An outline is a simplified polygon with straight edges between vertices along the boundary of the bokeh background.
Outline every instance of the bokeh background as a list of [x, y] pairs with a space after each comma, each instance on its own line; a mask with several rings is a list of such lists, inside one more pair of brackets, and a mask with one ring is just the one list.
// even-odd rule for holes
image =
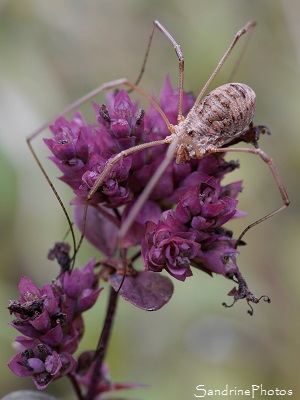
[[[147, 400], [171, 398], [175, 400], [194, 398], [195, 386], [202, 384], [211, 389], [223, 389], [227, 383], [230, 388], [249, 389], [253, 385], [263, 385], [264, 389], [290, 389], [294, 391], [294, 399], [300, 399], [299, 369], [300, 337], [299, 305], [299, 255], [299, 196], [300, 147], [299, 122], [300, 4], [298, 0], [187, 0], [183, 1], [93, 0], [1, 0], [0, 5], [0, 205], [0, 299], [1, 303], [0, 354], [0, 396], [17, 389], [34, 387], [30, 379], [17, 378], [8, 369], [5, 363], [15, 354], [11, 344], [16, 333], [6, 323], [11, 319], [6, 309], [8, 300], [18, 297], [17, 285], [21, 275], [26, 274], [41, 286], [57, 274], [57, 267], [46, 259], [47, 251], [56, 240], [62, 240], [67, 230], [67, 224], [56, 200], [31, 156], [25, 142], [26, 136], [65, 105], [104, 82], [125, 76], [134, 82], [139, 72], [153, 20], [158, 18], [180, 43], [186, 62], [185, 89], [199, 92], [238, 29], [250, 19], [255, 19], [258, 23], [234, 80], [247, 83], [255, 90], [258, 100], [255, 122], [269, 126], [273, 135], [261, 139], [261, 147], [274, 158], [291, 199], [291, 206], [281, 214], [251, 230], [246, 236], [247, 246], [242, 250], [238, 260], [240, 268], [254, 293], [270, 295], [273, 303], [256, 305], [253, 318], [248, 315], [245, 301], [226, 311], [220, 304], [232, 300], [226, 295], [233, 285], [220, 276], [212, 278], [197, 272], [184, 283], [175, 283], [175, 295], [167, 306], [155, 313], [146, 313], [121, 300], [107, 360], [114, 380], [147, 383], [148, 388], [124, 393], [124, 397]], [[241, 168], [231, 176], [232, 180], [244, 179], [244, 190], [240, 197], [240, 208], [248, 212], [247, 217], [230, 225], [238, 235], [247, 224], [282, 204], [280, 196], [267, 168], [256, 156], [240, 155]], [[156, 32], [146, 72], [141, 85], [147, 92], [158, 96], [165, 74], [169, 73], [175, 87], [178, 79], [178, 62], [171, 45], [160, 33]], [[93, 348], [97, 341], [106, 301], [103, 292], [98, 306], [86, 316], [86, 334], [81, 349]], [[211, 88], [227, 82], [243, 46], [242, 40], [213, 83]], [[65, 400], [75, 399], [67, 380], [52, 384], [47, 392]], [[98, 253], [86, 244], [78, 258], [79, 266]], [[60, 182], [54, 182], [66, 205], [73, 196]], [[58, 173], [46, 160], [46, 168], [54, 180]], [[42, 159], [48, 153], [37, 141], [36, 147]], [[233, 153], [228, 158], [237, 158]]]

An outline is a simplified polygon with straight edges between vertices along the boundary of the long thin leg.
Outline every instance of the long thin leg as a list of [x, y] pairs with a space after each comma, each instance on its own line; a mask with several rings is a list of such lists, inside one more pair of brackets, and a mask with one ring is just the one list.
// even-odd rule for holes
[[182, 100], [183, 96], [184, 78], [184, 58], [180, 46], [173, 37], [167, 30], [158, 20], [153, 21], [153, 27], [149, 39], [141, 70], [139, 75], [134, 85], [138, 85], [141, 80], [145, 70], [150, 50], [152, 41], [154, 34], [156, 28], [161, 31], [164, 36], [170, 41], [173, 46], [179, 61], [179, 97], [178, 120], [179, 123], [183, 119], [182, 114]]
[[88, 93], [69, 105], [62, 111], [56, 114], [47, 121], [32, 133], [27, 139], [27, 143], [30, 142], [42, 132], [49, 127], [49, 125], [59, 118], [70, 112], [75, 110], [82, 104], [91, 99], [102, 92], [116, 87], [122, 84], [128, 80], [125, 77], [120, 79], [116, 80], [101, 85], [92, 91]]
[[155, 30], [155, 24], [153, 23], [152, 29], [149, 38], [148, 43], [142, 65], [139, 75], [136, 81], [135, 80], [135, 85], [139, 85], [140, 82], [144, 74], [148, 58], [152, 42]]
[[164, 159], [155, 172], [151, 178], [147, 185], [139, 196], [136, 202], [130, 211], [126, 219], [122, 225], [119, 232], [119, 242], [121, 243], [126, 234], [130, 228], [135, 219], [157, 183], [172, 160], [175, 152], [178, 139], [174, 138], [171, 143]]
[[249, 21], [246, 25], [237, 32], [233, 40], [225, 53], [219, 62], [217, 66], [206, 83], [202, 89], [195, 102], [194, 107], [197, 107], [201, 101], [203, 96], [206, 91], [208, 87], [219, 71], [232, 51], [235, 45], [242, 35], [246, 33], [248, 30], [253, 28], [257, 25], [255, 21]]
[[[69, 215], [59, 195], [46, 171], [40, 161], [35, 151], [32, 146], [30, 139], [31, 138], [27, 138], [27, 143], [32, 154], [35, 160], [43, 174], [45, 178], [52, 190], [60, 205], [67, 220], [71, 234], [72, 238], [73, 245], [73, 249], [76, 249], [77, 245], [76, 246], [76, 241], [75, 234], [73, 228], [73, 223], [72, 223]], [[71, 270], [73, 266], [74, 265], [71, 265]]]
[[49, 125], [59, 118], [70, 112], [75, 110], [81, 105], [94, 97], [102, 92], [110, 90], [122, 85], [128, 86], [139, 93], [144, 97], [151, 103], [152, 103], [159, 112], [165, 121], [167, 125], [169, 125], [169, 121], [162, 110], [155, 101], [155, 100], [136, 85], [131, 83], [125, 78], [121, 78], [116, 80], [108, 82], [100, 86], [88, 93], [69, 105], [62, 111], [56, 114], [47, 121], [31, 134], [27, 139], [27, 143], [30, 142], [42, 132], [49, 127]]
[[236, 73], [239, 68], [243, 58], [245, 54], [249, 44], [252, 37], [253, 30], [250, 30], [250, 31], [245, 40], [245, 42], [239, 55], [236, 62], [235, 61], [234, 67], [231, 72], [229, 76], [228, 82], [233, 82], [234, 77]]
[[280, 176], [278, 171], [275, 166], [271, 158], [259, 148], [232, 148], [224, 148], [216, 149], [212, 150], [212, 153], [219, 152], [239, 152], [248, 153], [252, 154], [257, 155], [267, 164], [271, 172], [279, 190], [281, 197], [283, 201], [284, 205], [269, 213], [263, 217], [246, 227], [237, 240], [240, 241], [247, 231], [253, 227], [275, 215], [285, 209], [290, 203], [287, 193]]

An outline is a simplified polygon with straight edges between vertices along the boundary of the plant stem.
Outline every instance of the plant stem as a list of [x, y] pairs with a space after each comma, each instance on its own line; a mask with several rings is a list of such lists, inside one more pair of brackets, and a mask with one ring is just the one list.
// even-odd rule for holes
[[75, 392], [76, 392], [78, 400], [84, 400], [84, 398], [82, 394], [79, 386], [77, 381], [73, 375], [71, 374], [69, 374], [68, 377], [70, 380]]
[[116, 310], [117, 301], [118, 297], [118, 293], [112, 288], [110, 288], [110, 292], [106, 315], [104, 324], [100, 338], [97, 347], [95, 354], [95, 366], [89, 387], [88, 392], [86, 396], [86, 400], [93, 400], [96, 395], [97, 383], [101, 378], [102, 372], [102, 366], [106, 353], [110, 337], [113, 324], [114, 317]]

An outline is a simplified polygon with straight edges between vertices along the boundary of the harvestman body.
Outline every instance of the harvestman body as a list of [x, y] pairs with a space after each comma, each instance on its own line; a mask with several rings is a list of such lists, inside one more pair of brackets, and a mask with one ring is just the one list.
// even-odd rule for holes
[[[138, 214], [153, 188], [176, 153], [176, 163], [184, 163], [194, 158], [201, 158], [209, 154], [220, 152], [245, 152], [257, 155], [268, 165], [278, 187], [284, 204], [279, 208], [256, 221], [247, 227], [240, 236], [237, 243], [250, 228], [278, 213], [289, 205], [289, 201], [286, 191], [279, 175], [271, 159], [258, 147], [257, 140], [262, 127], [254, 127], [252, 123], [255, 111], [256, 97], [254, 92], [249, 86], [239, 83], [229, 83], [217, 88], [203, 98], [205, 92], [231, 52], [236, 43], [242, 35], [255, 26], [255, 22], [251, 21], [236, 33], [235, 37], [214, 71], [204, 86], [190, 111], [185, 118], [182, 114], [182, 106], [184, 71], [184, 58], [179, 46], [172, 36], [157, 20], [154, 23], [140, 75], [134, 85], [126, 79], [121, 79], [104, 84], [72, 104], [33, 133], [27, 140], [28, 144], [33, 155], [59, 201], [68, 220], [73, 238], [74, 249], [74, 257], [78, 250], [84, 237], [87, 210], [89, 202], [102, 184], [112, 168], [117, 163], [123, 158], [147, 148], [164, 144], [170, 145], [165, 158], [138, 199], [121, 228], [119, 233], [120, 243]], [[107, 161], [107, 164], [90, 191], [86, 200], [83, 220], [82, 235], [77, 246], [70, 218], [55, 189], [32, 147], [31, 141], [47, 127], [55, 119], [73, 110], [86, 101], [103, 91], [109, 90], [120, 85], [124, 85], [136, 91], [153, 104], [164, 120], [171, 134], [164, 139], [135, 146], [121, 152]], [[180, 75], [179, 94], [178, 125], [171, 125], [166, 116], [154, 99], [137, 86], [144, 72], [154, 32], [156, 28], [161, 31], [172, 44], [179, 60], [179, 71]], [[254, 144], [254, 148], [239, 147], [235, 148], [226, 147], [241, 141]]]
[[176, 126], [174, 126], [174, 132], [178, 140], [176, 162], [179, 164], [184, 163], [193, 158], [201, 158], [219, 148], [223, 146], [237, 134], [244, 130], [252, 121], [254, 116], [256, 101], [256, 97], [254, 92], [251, 88], [244, 84], [236, 83], [229, 83], [215, 89], [202, 100], [199, 104], [195, 104], [186, 117]]

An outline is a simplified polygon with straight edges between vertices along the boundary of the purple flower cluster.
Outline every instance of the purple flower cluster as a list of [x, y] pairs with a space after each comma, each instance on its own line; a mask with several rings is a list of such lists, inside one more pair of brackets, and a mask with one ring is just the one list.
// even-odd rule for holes
[[220, 227], [235, 215], [237, 202], [235, 196], [241, 188], [240, 183], [221, 188], [219, 181], [211, 177], [205, 182], [191, 187], [180, 199], [175, 209], [164, 212], [157, 224], [148, 221], [145, 238], [142, 243], [142, 254], [144, 262], [146, 268], [153, 271], [161, 271], [165, 269], [174, 277], [183, 281], [187, 277], [192, 275], [191, 264], [211, 274], [213, 272], [226, 276], [225, 260], [228, 255], [233, 256], [238, 253], [235, 249], [236, 241], [231, 238], [231, 233]]
[[50, 284], [46, 284], [40, 289], [28, 278], [23, 276], [19, 284], [20, 300], [11, 301], [8, 308], [11, 314], [15, 315], [16, 319], [9, 324], [25, 336], [16, 336], [16, 347], [20, 352], [12, 358], [8, 364], [9, 368], [18, 376], [31, 376], [38, 389], [44, 389], [52, 381], [72, 372], [75, 368], [76, 362], [72, 355], [77, 350], [84, 328], [82, 313], [92, 307], [95, 303], [101, 290], [98, 286], [98, 280], [94, 272], [94, 260], [91, 260], [82, 270], [74, 269], [71, 274], [67, 272], [62, 273], [59, 278]]
[[[218, 153], [179, 166], [173, 161], [167, 168], [160, 180], [156, 185], [122, 242], [123, 248], [130, 248], [142, 242], [142, 253], [146, 269], [154, 271], [167, 270], [171, 275], [180, 280], [192, 275], [191, 266], [225, 275], [222, 259], [224, 255], [238, 253], [234, 248], [236, 243], [221, 226], [230, 219], [240, 215], [236, 210], [237, 202], [236, 198], [241, 189], [241, 182], [222, 187], [221, 182], [225, 175], [238, 167], [238, 162], [225, 162], [224, 154]], [[58, 119], [51, 128], [54, 137], [44, 140], [53, 154], [51, 158], [63, 173], [61, 179], [72, 187], [77, 197], [71, 202], [75, 205], [75, 219], [79, 228], [82, 228], [83, 205], [90, 190], [103, 170], [108, 160], [121, 151], [137, 145], [165, 138], [169, 132], [163, 119], [154, 106], [146, 113], [131, 101], [126, 91], [122, 90], [116, 94], [110, 93], [107, 97], [108, 105], [94, 105], [98, 123], [87, 124], [79, 113], [69, 122], [63, 118]], [[90, 201], [86, 224], [85, 237], [108, 257], [114, 256], [118, 248], [117, 232], [140, 194], [165, 156], [166, 146], [160, 146], [140, 151], [120, 160], [110, 171]], [[158, 102], [171, 123], [176, 123], [178, 110], [178, 90], [173, 90], [167, 77]], [[194, 97], [190, 94], [183, 93], [183, 114], [187, 114], [194, 102]]]

